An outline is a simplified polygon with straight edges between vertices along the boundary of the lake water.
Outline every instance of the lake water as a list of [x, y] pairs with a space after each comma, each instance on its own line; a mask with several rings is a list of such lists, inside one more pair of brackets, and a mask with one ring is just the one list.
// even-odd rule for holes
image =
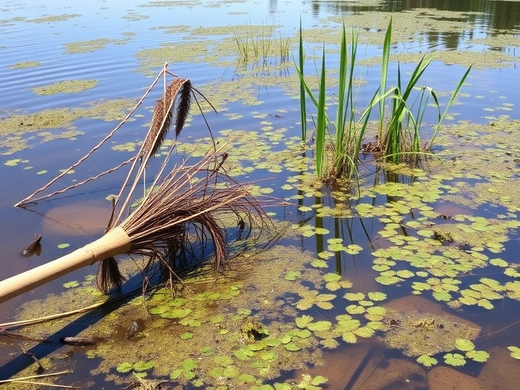
[[[193, 102], [190, 121], [178, 140], [183, 144], [209, 148], [206, 119], [214, 135], [230, 142], [229, 173], [240, 182], [256, 181], [258, 193], [289, 201], [287, 205], [269, 208], [278, 224], [285, 220], [296, 225], [278, 245], [236, 282], [224, 279], [222, 288], [241, 292], [231, 303], [211, 296], [212, 304], [200, 307], [191, 302], [167, 304], [172, 307], [183, 306], [185, 323], [159, 305], [118, 305], [60, 323], [61, 329], [34, 326], [23, 334], [53, 340], [89, 329], [106, 340], [93, 347], [74, 347], [0, 336], [0, 379], [36, 373], [36, 364], [17, 347], [32, 352], [49, 371], [73, 370], [54, 381], [83, 388], [121, 388], [132, 379], [130, 372], [147, 374], [147, 378], [169, 381], [165, 388], [294, 388], [367, 389], [516, 388], [520, 366], [518, 249], [518, 165], [520, 150], [516, 135], [520, 122], [518, 65], [520, 1], [394, 1], [372, 0], [346, 1], [103, 1], [87, 3], [4, 1], [0, 8], [0, 279], [4, 279], [54, 259], [101, 236], [111, 209], [105, 197], [118, 191], [125, 174], [118, 172], [26, 208], [13, 208], [14, 204], [51, 180], [97, 144], [130, 111], [165, 63], [177, 76], [188, 78], [219, 112], [203, 103], [205, 119]], [[298, 32], [301, 21], [306, 51], [306, 73], [310, 78], [319, 71], [324, 42], [330, 81], [337, 76], [341, 22], [359, 32], [356, 102], [365, 105], [380, 84], [380, 59], [384, 35], [391, 17], [394, 25], [389, 84], [395, 84], [398, 60], [406, 78], [425, 52], [435, 56], [421, 83], [434, 88], [444, 106], [468, 66], [474, 66], [433, 148], [436, 155], [421, 171], [379, 169], [367, 155], [358, 166], [362, 175], [360, 198], [319, 186], [313, 176], [312, 150], [307, 151], [308, 162], [297, 154], [300, 134], [299, 89], [294, 63], [298, 55]], [[48, 190], [55, 191], [114, 166], [133, 155], [146, 133], [155, 101], [163, 95], [159, 86], [107, 145]], [[95, 267], [86, 267], [0, 305], [0, 322], [14, 321], [22, 304], [66, 291], [58, 306], [36, 304], [35, 316], [87, 306], [92, 298], [78, 299], [64, 283], [91, 280]], [[252, 317], [269, 329], [271, 343], [249, 348], [240, 333]], [[408, 326], [408, 338], [433, 339], [437, 347], [402, 344], [395, 335]], [[42, 235], [42, 253], [28, 258], [20, 254], [37, 233]], [[124, 338], [124, 332], [135, 319], [143, 329], [137, 340]], [[240, 43], [259, 48], [241, 57]], [[424, 118], [430, 124], [437, 116], [433, 109]], [[334, 85], [330, 85], [330, 109], [333, 113]], [[52, 93], [52, 87], [78, 90]], [[185, 156], [190, 147], [184, 146], [178, 156]]]

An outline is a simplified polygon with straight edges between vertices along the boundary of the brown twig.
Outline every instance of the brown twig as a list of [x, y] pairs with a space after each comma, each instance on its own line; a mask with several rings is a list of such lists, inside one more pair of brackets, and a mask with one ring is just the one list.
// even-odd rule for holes
[[91, 310], [99, 307], [105, 304], [113, 302], [113, 300], [108, 300], [101, 302], [82, 308], [71, 311], [41, 317], [25, 320], [16, 321], [3, 323], [0, 324], [0, 328], [7, 328], [21, 326], [31, 325], [55, 319], [66, 317], [71, 315], [80, 314]]
[[[55, 191], [46, 195], [34, 198], [28, 199], [32, 202], [43, 200], [66, 192], [70, 190], [78, 187], [87, 183], [95, 180], [103, 176], [113, 172], [135, 160], [137, 156], [132, 156], [132, 157], [112, 168], [106, 170], [94, 176], [88, 178], [80, 182], [78, 182], [63, 189]], [[21, 203], [20, 206], [24, 206]]]
[[4, 380], [0, 380], [0, 384], [5, 383], [17, 383], [34, 384], [44, 386], [64, 388], [74, 388], [73, 386], [53, 384], [44, 382], [38, 382], [30, 381], [30, 379], [37, 379], [49, 377], [53, 376], [57, 376], [66, 374], [70, 374], [72, 371], [67, 370], [59, 372], [35, 375], [17, 378], [6, 379]]
[[45, 369], [36, 356], [32, 353], [25, 350], [20, 346], [19, 347], [22, 353], [23, 354], [33, 360], [38, 366], [37, 373], [42, 373], [46, 370]]
[[48, 340], [44, 338], [40, 338], [32, 337], [13, 332], [2, 327], [0, 327], [0, 335], [4, 335], [4, 336], [16, 339], [24, 340], [28, 340], [42, 342], [48, 341]]

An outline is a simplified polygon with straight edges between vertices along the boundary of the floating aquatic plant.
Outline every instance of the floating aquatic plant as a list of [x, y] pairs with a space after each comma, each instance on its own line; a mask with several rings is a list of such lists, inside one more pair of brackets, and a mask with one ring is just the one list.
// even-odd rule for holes
[[520, 348], [515, 346], [510, 346], [506, 348], [510, 351], [511, 358], [512, 357], [516, 359], [520, 360]]
[[438, 364], [438, 360], [435, 358], [431, 356], [424, 354], [422, 355], [421, 355], [416, 359], [418, 363], [419, 363], [425, 366], [426, 367], [430, 367], [435, 365]]
[[466, 361], [463, 355], [462, 355], [458, 353], [448, 353], [444, 355], [444, 360], [446, 364], [453, 366], [461, 366], [465, 365]]

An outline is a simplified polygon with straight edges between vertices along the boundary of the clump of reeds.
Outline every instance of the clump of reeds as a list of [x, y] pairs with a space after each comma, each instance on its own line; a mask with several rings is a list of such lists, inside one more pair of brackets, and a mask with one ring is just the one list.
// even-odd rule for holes
[[274, 35], [274, 27], [270, 26], [263, 26], [259, 28], [250, 26], [249, 30], [244, 33], [234, 32], [234, 39], [238, 53], [238, 61], [241, 65], [245, 65], [253, 63], [265, 66], [271, 60], [276, 61], [278, 66], [286, 62], [290, 54], [290, 38], [280, 35], [277, 39]]
[[[351, 41], [347, 44], [345, 27], [343, 26], [340, 48], [339, 74], [335, 120], [331, 120], [327, 113], [326, 105], [325, 48], [323, 51], [317, 98], [309, 87], [303, 71], [304, 58], [302, 28], [300, 23], [299, 62], [296, 67], [300, 82], [300, 106], [302, 114], [302, 139], [306, 140], [306, 98], [309, 97], [316, 108], [316, 129], [315, 144], [316, 170], [318, 177], [324, 181], [335, 181], [341, 178], [351, 179], [357, 172], [358, 155], [362, 150], [374, 153], [377, 157], [396, 163], [407, 161], [417, 162], [422, 155], [429, 151], [436, 137], [441, 125], [467, 77], [472, 67], [469, 67], [461, 78], [442, 112], [436, 93], [431, 87], [418, 87], [421, 78], [433, 59], [423, 57], [416, 66], [406, 84], [402, 82], [400, 65], [397, 72], [397, 85], [387, 88], [387, 83], [392, 31], [392, 23], [390, 19], [383, 46], [380, 86], [364, 109], [356, 106], [354, 98], [354, 74], [358, 41], [355, 31], [351, 32]], [[437, 121], [433, 126], [434, 131], [429, 141], [421, 140], [421, 132], [424, 126], [423, 120], [426, 109], [430, 102], [430, 96], [438, 113]], [[379, 106], [378, 133], [374, 141], [363, 144], [369, 118], [375, 106]], [[328, 163], [324, 158], [329, 155], [332, 161]], [[326, 149], [332, 149], [332, 153], [327, 154]], [[420, 90], [419, 95], [412, 92]], [[386, 108], [390, 101], [390, 109]]]
[[[392, 20], [390, 20], [385, 36], [381, 68], [381, 82], [379, 98], [379, 115], [377, 143], [377, 148], [381, 150], [386, 158], [395, 164], [404, 161], [418, 162], [419, 157], [430, 149], [442, 124], [449, 110], [471, 70], [471, 65], [459, 81], [442, 113], [437, 94], [433, 88], [419, 85], [422, 76], [434, 58], [423, 56], [414, 69], [407, 83], [403, 84], [400, 65], [398, 63], [397, 76], [397, 85], [386, 89], [392, 32]], [[422, 140], [420, 133], [423, 128], [423, 120], [426, 109], [430, 102], [430, 96], [433, 101], [433, 105], [437, 111], [437, 121], [433, 126], [434, 131], [429, 141]], [[390, 108], [387, 112], [386, 104], [390, 99]], [[389, 118], [386, 125], [384, 119], [387, 114]], [[418, 95], [413, 92], [418, 89]]]
[[[300, 102], [302, 130], [302, 139], [305, 140], [307, 136], [306, 113], [306, 96], [310, 98], [317, 110], [316, 121], [315, 151], [317, 176], [324, 181], [333, 181], [340, 178], [350, 179], [356, 172], [357, 157], [361, 148], [361, 142], [366, 130], [371, 109], [374, 105], [375, 97], [360, 116], [356, 117], [357, 110], [354, 93], [354, 75], [357, 52], [358, 39], [356, 31], [351, 30], [350, 43], [347, 42], [347, 36], [345, 26], [343, 26], [340, 47], [340, 62], [337, 96], [336, 116], [334, 121], [328, 116], [326, 108], [326, 61], [325, 50], [323, 46], [321, 69], [318, 84], [319, 84], [318, 97], [313, 93], [305, 79], [304, 70], [304, 59], [302, 28], [300, 23], [299, 63], [296, 67], [300, 82]], [[332, 150], [330, 162], [325, 161], [326, 152], [327, 148]]]

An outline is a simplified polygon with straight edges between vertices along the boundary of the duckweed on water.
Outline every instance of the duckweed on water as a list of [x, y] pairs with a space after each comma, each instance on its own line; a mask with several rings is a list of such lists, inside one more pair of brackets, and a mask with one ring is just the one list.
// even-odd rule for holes
[[71, 54], [84, 53], [94, 52], [95, 51], [105, 49], [107, 45], [111, 44], [115, 44], [120, 45], [126, 43], [126, 40], [119, 40], [104, 38], [102, 39], [98, 39], [83, 41], [68, 43], [65, 44], [66, 51]]
[[32, 88], [34, 92], [38, 95], [51, 95], [61, 93], [76, 93], [93, 88], [97, 85], [98, 81], [96, 80], [67, 80], [40, 87], [36, 87]]
[[[107, 121], [121, 120], [125, 114], [133, 105], [135, 101], [128, 99], [115, 99], [117, 100], [100, 101], [91, 103], [87, 103], [84, 107], [72, 108], [60, 108], [45, 110], [31, 114], [24, 114], [14, 113], [0, 118], [0, 153], [5, 154], [10, 154], [24, 149], [29, 145], [38, 142], [46, 142], [57, 139], [72, 139], [84, 133], [74, 127], [74, 121], [83, 118], [99, 119]], [[51, 133], [42, 130], [56, 130]]]
[[441, 316], [428, 313], [412, 312], [403, 313], [392, 309], [387, 309], [386, 316], [394, 320], [397, 324], [389, 327], [383, 338], [384, 342], [393, 348], [402, 349], [407, 356], [433, 355], [440, 352], [453, 351], [458, 339], [473, 339], [478, 336], [480, 329], [475, 325], [472, 326], [467, 323], [460, 323], [452, 318], [445, 316]]
[[[246, 383], [259, 386], [282, 371], [321, 362], [321, 348], [337, 348], [341, 342], [352, 343], [387, 329], [383, 339], [389, 346], [403, 350], [426, 366], [437, 364], [439, 360], [427, 354], [446, 353], [439, 359], [450, 365], [464, 365], [467, 359], [484, 362], [488, 352], [476, 350], [472, 341], [478, 332], [475, 326], [447, 320], [436, 313], [406, 313], [379, 305], [387, 296], [379, 291], [350, 291], [352, 283], [336, 273], [322, 273], [319, 269], [328, 267], [327, 260], [342, 252], [353, 255], [368, 249], [333, 238], [329, 229], [305, 223], [293, 226], [293, 232], [305, 237], [322, 236], [327, 242], [326, 251], [304, 257], [297, 249], [284, 247], [265, 254], [281, 261], [262, 260], [250, 268], [251, 274], [201, 287], [186, 281], [192, 292], [184, 289], [180, 297], [172, 298], [167, 291], [160, 291], [150, 298], [134, 300], [131, 307], [123, 307], [88, 330], [108, 340], [87, 353], [89, 357], [102, 359], [94, 373], [119, 383], [129, 379], [132, 372], [168, 378], [179, 386], [189, 381], [196, 385], [230, 386]], [[455, 307], [470, 305], [490, 310], [494, 308], [493, 301], [504, 299], [520, 300], [520, 273], [516, 264], [499, 258], [512, 231], [519, 227], [515, 213], [520, 210], [520, 199], [513, 187], [517, 181], [520, 153], [515, 130], [519, 123], [495, 117], [489, 125], [461, 123], [442, 130], [447, 136], [444, 148], [435, 152], [443, 160], [431, 160], [427, 171], [397, 167], [391, 168], [410, 179], [411, 183], [390, 183], [362, 189], [358, 205], [350, 208], [348, 188], [330, 193], [339, 205], [314, 204], [313, 198], [330, 194], [315, 185], [313, 172], [308, 170], [308, 158], [300, 155], [299, 144], [289, 138], [285, 151], [272, 150], [271, 146], [284, 139], [286, 129], [280, 129], [274, 122], [258, 123], [256, 131], [224, 130], [220, 139], [230, 141], [229, 172], [235, 176], [247, 176], [256, 169], [277, 173], [282, 169], [294, 175], [272, 185], [284, 190], [288, 200], [301, 200], [300, 212], [319, 217], [357, 218], [376, 221], [379, 249], [372, 251], [373, 270], [379, 283], [399, 287], [401, 292], [427, 296]], [[221, 61], [216, 56], [207, 54], [207, 47], [217, 48], [215, 41], [202, 44], [163, 48], [144, 68], [162, 65], [166, 57], [178, 58], [180, 48], [190, 55], [185, 60]], [[237, 100], [253, 106], [260, 103], [244, 85], [252, 85], [256, 77], [247, 78], [215, 88], [215, 94], [230, 97], [216, 104], [221, 107]], [[117, 324], [140, 316], [147, 325], [142, 338], [130, 341], [118, 337]], [[486, 266], [506, 275], [505, 282], [486, 277], [467, 279], [462, 277]], [[470, 210], [488, 204], [496, 205], [496, 215], [491, 218], [475, 217]], [[96, 289], [72, 283], [66, 286], [92, 295]], [[320, 309], [330, 312], [331, 308], [344, 308], [345, 314], [322, 316]], [[438, 209], [444, 205], [455, 205], [459, 211], [449, 214]], [[325, 381], [310, 377], [304, 383], [318, 386]], [[274, 188], [257, 186], [256, 194], [270, 193]], [[518, 347], [510, 346], [511, 356], [518, 358]], [[64, 295], [57, 307], [73, 297]], [[379, 198], [391, 199], [386, 204], [377, 204]], [[188, 150], [192, 146], [179, 144], [179, 150]], [[255, 112], [251, 117], [263, 119], [262, 113]], [[392, 319], [400, 325], [387, 328]], [[73, 118], [60, 122], [72, 126]], [[434, 346], [424, 342], [430, 338], [435, 342]], [[252, 330], [264, 336], [258, 340]], [[415, 34], [412, 27], [403, 33]], [[143, 58], [153, 52], [144, 52], [139, 55]], [[454, 51], [453, 62], [461, 55]], [[172, 350], [176, 363], [172, 368]], [[265, 78], [266, 86], [274, 79]], [[269, 272], [262, 266], [267, 263]]]
[[[279, 376], [281, 370], [289, 370], [302, 367], [306, 364], [319, 362], [321, 353], [316, 347], [317, 339], [311, 333], [324, 333], [331, 325], [326, 327], [319, 321], [308, 321], [304, 331], [286, 319], [296, 316], [297, 311], [282, 298], [288, 290], [301, 294], [308, 290], [298, 282], [287, 280], [282, 277], [273, 284], [273, 275], [283, 275], [292, 270], [300, 270], [303, 280], [321, 284], [317, 271], [304, 269], [305, 255], [295, 248], [277, 247], [267, 253], [264, 259], [255, 259], [255, 268], [248, 268], [249, 274], [241, 274], [239, 280], [229, 280], [223, 275], [216, 284], [208, 283], [199, 284], [194, 280], [187, 279], [181, 297], [172, 297], [168, 290], [160, 290], [148, 299], [137, 298], [128, 306], [122, 307], [105, 318], [103, 322], [92, 326], [84, 332], [109, 341], [99, 345], [87, 353], [88, 357], [102, 359], [98, 368], [91, 373], [105, 375], [106, 379], [121, 383], [126, 376], [121, 373], [133, 371], [144, 371], [155, 376], [168, 376], [171, 380], [180, 384], [193, 380], [206, 385], [218, 385], [248, 382], [259, 384], [266, 380]], [[76, 283], [71, 283], [69, 290], [63, 293], [61, 297], [50, 296], [43, 305], [28, 304], [21, 317], [37, 315], [33, 310], [46, 306], [47, 312], [55, 309], [66, 310], [66, 304], [74, 304], [74, 296], [89, 296], [93, 286], [75, 287]], [[133, 340], [120, 339], [117, 332], [118, 327], [130, 318], [142, 318], [145, 324], [144, 337]], [[263, 264], [271, 269], [269, 273], [263, 272]], [[172, 352], [175, 356], [176, 366], [172, 366]], [[180, 337], [187, 332], [191, 333], [190, 337]], [[231, 270], [241, 264], [230, 264]], [[58, 321], [57, 326], [63, 326], [63, 321]], [[253, 261], [242, 258], [241, 262]], [[48, 327], [47, 332], [55, 332]]]
[[29, 19], [24, 20], [29, 23], [51, 23], [64, 21], [79, 17], [82, 15], [78, 14], [59, 14], [61, 15], [57, 15], [43, 16], [39, 18]]
[[[223, 277], [215, 284], [198, 284], [188, 279], [180, 297], [173, 298], [164, 289], [147, 299], [138, 298], [128, 307], [122, 307], [88, 330], [96, 336], [108, 340], [88, 352], [89, 357], [102, 359], [97, 368], [91, 373], [104, 375], [106, 380], [121, 383], [129, 378], [121, 369], [169, 379], [180, 386], [189, 381], [201, 386], [214, 386], [247, 383], [258, 386], [279, 376], [281, 372], [320, 363], [324, 350], [378, 335], [390, 347], [400, 349], [427, 367], [438, 363], [438, 359], [429, 355], [447, 352], [440, 360], [447, 365], [462, 365], [469, 359], [483, 363], [488, 356], [486, 351], [477, 350], [473, 341], [480, 330], [476, 325], [432, 312], [403, 312], [391, 306], [379, 305], [387, 296], [379, 291], [352, 291], [352, 283], [340, 275], [308, 267], [318, 260], [291, 247], [276, 247], [255, 260], [246, 273], [237, 272], [231, 280]], [[474, 208], [497, 196], [496, 201], [512, 210], [520, 205], [515, 198], [489, 191], [480, 194], [478, 187], [484, 183], [499, 183], [515, 174], [506, 163], [493, 165], [492, 176], [487, 176], [476, 168], [489, 159], [488, 155], [475, 153], [477, 149], [487, 150], [504, 141], [500, 138], [485, 137], [483, 131], [464, 135], [465, 141], [454, 150], [462, 161], [431, 160], [428, 173], [420, 170], [402, 170], [415, 178], [413, 184], [389, 183], [362, 190], [359, 203], [348, 212], [342, 211], [343, 218], [377, 219], [380, 223], [381, 248], [373, 251], [373, 270], [377, 272], [376, 280], [383, 284], [395, 284], [416, 294], [427, 294], [454, 307], [471, 304], [492, 310], [494, 300], [507, 298], [520, 300], [520, 274], [514, 264], [488, 254], [500, 254], [511, 230], [519, 226], [512, 214], [500, 214], [491, 220], [461, 212], [447, 215], [435, 209], [448, 198], [457, 199], [459, 177], [476, 177], [472, 185], [466, 184], [475, 197], [468, 200]], [[302, 191], [302, 200], [324, 195], [313, 183], [313, 173], [299, 173], [307, 163], [305, 158], [295, 161], [294, 156], [302, 152], [289, 140], [289, 147], [282, 151], [269, 150], [270, 132], [223, 131], [221, 140], [230, 141], [230, 170], [238, 176], [248, 175], [247, 167], [260, 159], [267, 171], [271, 164], [284, 164], [296, 175], [274, 186], [289, 186], [288, 191]], [[329, 232], [308, 224], [296, 224], [291, 232], [306, 235], [306, 231], [325, 235], [328, 250], [318, 253], [319, 260], [325, 262], [336, 252], [357, 253], [362, 248], [331, 237]], [[147, 324], [142, 337], [131, 342], [119, 338], [114, 327], [137, 316]], [[509, 278], [505, 284], [487, 276], [468, 282], [459, 276], [487, 266], [497, 267]], [[342, 307], [346, 312], [334, 317], [321, 315], [319, 309], [326, 311]], [[320, 205], [304, 212], [335, 215]], [[514, 138], [508, 133], [509, 151], [516, 154]], [[380, 205], [372, 201], [381, 195], [393, 200]], [[179, 151], [189, 151], [193, 146], [179, 143]], [[176, 365], [172, 367], [171, 351], [175, 351]], [[135, 369], [151, 363], [153, 367], [140, 371]], [[503, 159], [513, 158], [502, 150]], [[345, 193], [334, 196], [347, 200]], [[57, 307], [68, 299], [65, 294]], [[457, 135], [457, 126], [449, 131]], [[289, 380], [287, 385], [296, 384], [296, 380]], [[243, 323], [251, 325], [244, 331]], [[447, 139], [449, 145], [459, 145]], [[450, 236], [450, 240], [438, 239]], [[90, 286], [87, 291], [96, 291]]]
[[37, 67], [41, 65], [39, 62], [35, 61], [27, 61], [25, 62], [21, 62], [13, 65], [8, 68], [13, 69], [20, 69], [33, 68]]

